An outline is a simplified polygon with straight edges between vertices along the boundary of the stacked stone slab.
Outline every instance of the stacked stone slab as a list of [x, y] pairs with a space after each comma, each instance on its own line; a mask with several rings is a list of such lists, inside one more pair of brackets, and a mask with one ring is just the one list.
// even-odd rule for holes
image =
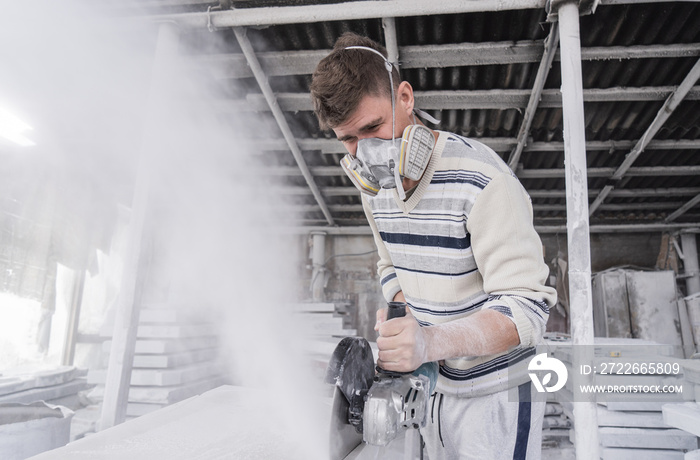
[[73, 411], [83, 406], [79, 393], [89, 388], [85, 376], [85, 372], [72, 366], [59, 366], [54, 368], [40, 368], [30, 367], [11, 371], [0, 374], [0, 404], [7, 403], [18, 403], [27, 404], [38, 401], [44, 401], [50, 404], [66, 406]]
[[[43, 401], [49, 404], [66, 407], [74, 411], [78, 411], [89, 405], [90, 401], [85, 395], [92, 386], [88, 384], [85, 376], [86, 372], [71, 366], [59, 366], [51, 368], [29, 366], [4, 372], [0, 376], [0, 412], [3, 404], [10, 403], [30, 404], [39, 401]], [[85, 431], [79, 423], [75, 425], [71, 424], [71, 440], [81, 436]]]
[[[662, 413], [662, 407], [668, 402], [658, 395], [633, 394], [630, 398], [622, 397], [615, 401], [599, 402], [597, 406], [598, 432], [600, 447], [600, 456], [603, 460], [676, 459], [684, 459], [686, 452], [698, 449], [697, 436], [681, 430], [666, 422]], [[643, 362], [680, 361], [673, 357], [674, 348], [649, 341], [637, 339], [605, 338], [596, 338], [594, 354], [597, 362], [620, 359]], [[611, 385], [639, 384], [643, 385], [659, 383], [668, 384], [682, 384], [683, 376], [679, 374], [658, 376], [604, 375], [596, 375], [596, 384]], [[571, 420], [572, 426], [576, 423], [573, 411], [573, 387], [570, 379], [564, 389], [555, 393], [555, 398], [562, 406], [564, 414]], [[552, 354], [567, 365], [570, 375], [574, 372], [572, 368], [572, 349], [569, 343], [560, 344]], [[575, 443], [573, 427], [569, 433], [571, 441]], [[669, 395], [668, 400], [678, 400], [679, 395]]]
[[[682, 361], [684, 373], [684, 377], [689, 386], [693, 391], [691, 396], [693, 400], [678, 404], [668, 404], [663, 406], [663, 419], [668, 425], [682, 430], [690, 435], [700, 437], [700, 359], [692, 359]], [[700, 450], [694, 450], [685, 454], [685, 460], [700, 460]]]
[[302, 346], [305, 354], [309, 358], [312, 369], [318, 380], [322, 380], [329, 361], [338, 343], [345, 337], [352, 337], [357, 336], [357, 330], [352, 327], [352, 322], [346, 304], [329, 302], [307, 302], [303, 303], [290, 304], [289, 308], [293, 313], [295, 322], [299, 325], [300, 334], [303, 342]]
[[[127, 419], [140, 416], [215, 388], [225, 383], [224, 367], [219, 361], [219, 339], [215, 319], [210, 316], [203, 316], [194, 309], [162, 304], [151, 304], [141, 310], [139, 320], [127, 410]], [[91, 369], [88, 374], [88, 382], [97, 386], [90, 396], [94, 401], [102, 401], [107, 373], [106, 366], [102, 369]], [[109, 340], [104, 342], [105, 366], [111, 345]], [[108, 336], [111, 328], [108, 324], [102, 334]]]

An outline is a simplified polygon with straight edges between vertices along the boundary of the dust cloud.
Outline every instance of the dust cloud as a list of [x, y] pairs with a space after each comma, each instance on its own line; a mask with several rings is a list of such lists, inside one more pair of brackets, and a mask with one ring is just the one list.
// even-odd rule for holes
[[108, 257], [117, 226], [132, 205], [137, 181], [148, 183], [146, 206], [143, 241], [150, 254], [144, 284], [144, 302], [169, 303], [188, 309], [192, 317], [214, 318], [222, 344], [222, 362], [232, 382], [265, 395], [265, 413], [241, 417], [240, 423], [283, 426], [289, 442], [303, 459], [324, 458], [327, 451], [323, 407], [315, 394], [317, 384], [304, 357], [295, 317], [289, 313], [288, 305], [295, 302], [299, 289], [299, 257], [305, 250], [298, 238], [275, 232], [291, 223], [279, 212], [280, 200], [269, 190], [270, 179], [256, 172], [265, 168], [255, 140], [268, 136], [270, 123], [247, 110], [222, 113], [217, 108], [231, 88], [219, 88], [207, 71], [181, 54], [154, 72], [159, 26], [144, 20], [129, 20], [92, 1], [4, 1], [0, 18], [0, 107], [13, 112], [33, 128], [27, 134], [36, 145], [24, 148], [0, 144], [0, 191], [24, 197], [29, 189], [53, 203], [51, 221], [60, 238], [54, 245], [53, 256], [66, 266], [100, 272], [99, 259], [84, 250], [86, 245], [101, 250]]

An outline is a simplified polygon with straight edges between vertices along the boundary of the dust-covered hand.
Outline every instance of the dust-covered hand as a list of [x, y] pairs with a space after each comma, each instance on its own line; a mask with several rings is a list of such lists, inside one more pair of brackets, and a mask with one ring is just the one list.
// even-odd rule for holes
[[380, 333], [376, 343], [379, 349], [378, 364], [382, 369], [400, 372], [409, 372], [413, 371], [426, 361], [427, 354], [426, 339], [424, 332], [408, 308], [405, 316], [386, 321], [387, 308], [377, 311], [377, 322], [374, 329]]

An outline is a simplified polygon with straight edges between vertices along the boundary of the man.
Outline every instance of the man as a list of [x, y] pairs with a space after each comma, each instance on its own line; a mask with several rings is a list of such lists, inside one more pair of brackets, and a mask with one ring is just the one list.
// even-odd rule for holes
[[[362, 202], [379, 252], [378, 272], [386, 301], [407, 301], [410, 311], [405, 317], [386, 321], [386, 308], [377, 313], [379, 365], [386, 370], [413, 371], [423, 363], [440, 361], [440, 372], [426, 427], [421, 430], [430, 459], [539, 459], [544, 402], [529, 403], [530, 385], [526, 367], [545, 329], [549, 308], [556, 302], [556, 291], [543, 285], [548, 275], [539, 238], [533, 227], [531, 201], [517, 179], [496, 153], [479, 142], [449, 133], [432, 131], [436, 141], [420, 178], [398, 178], [396, 188], [373, 189], [358, 175], [354, 181], [363, 191]], [[321, 129], [332, 129], [353, 158], [346, 165], [351, 179], [354, 157], [378, 139], [390, 140], [401, 137], [406, 127], [416, 124], [412, 85], [399, 79], [398, 71], [386, 63], [384, 47], [356, 34], [345, 34], [337, 41], [331, 54], [318, 63], [310, 90]], [[385, 160], [393, 168], [401, 160], [397, 157]], [[509, 397], [508, 389], [518, 387]]]

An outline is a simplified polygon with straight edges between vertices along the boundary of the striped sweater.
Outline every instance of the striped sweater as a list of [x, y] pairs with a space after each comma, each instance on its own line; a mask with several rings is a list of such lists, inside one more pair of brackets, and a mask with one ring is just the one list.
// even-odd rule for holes
[[402, 290], [414, 316], [422, 326], [434, 325], [465, 317], [483, 309], [492, 309], [510, 318], [516, 326], [520, 341], [520, 346], [497, 355], [464, 357], [446, 360], [441, 367], [436, 390], [449, 394], [476, 396], [497, 392], [527, 381], [527, 364], [542, 337], [550, 308], [556, 302], [556, 291], [544, 285], [549, 272], [544, 260], [541, 242], [533, 227], [531, 202], [523, 187], [507, 166], [494, 151], [476, 141], [440, 131], [438, 140], [426, 172], [411, 196], [404, 202], [395, 190], [382, 189], [376, 197], [363, 196], [363, 205], [379, 251], [378, 272], [384, 296], [388, 302]]

